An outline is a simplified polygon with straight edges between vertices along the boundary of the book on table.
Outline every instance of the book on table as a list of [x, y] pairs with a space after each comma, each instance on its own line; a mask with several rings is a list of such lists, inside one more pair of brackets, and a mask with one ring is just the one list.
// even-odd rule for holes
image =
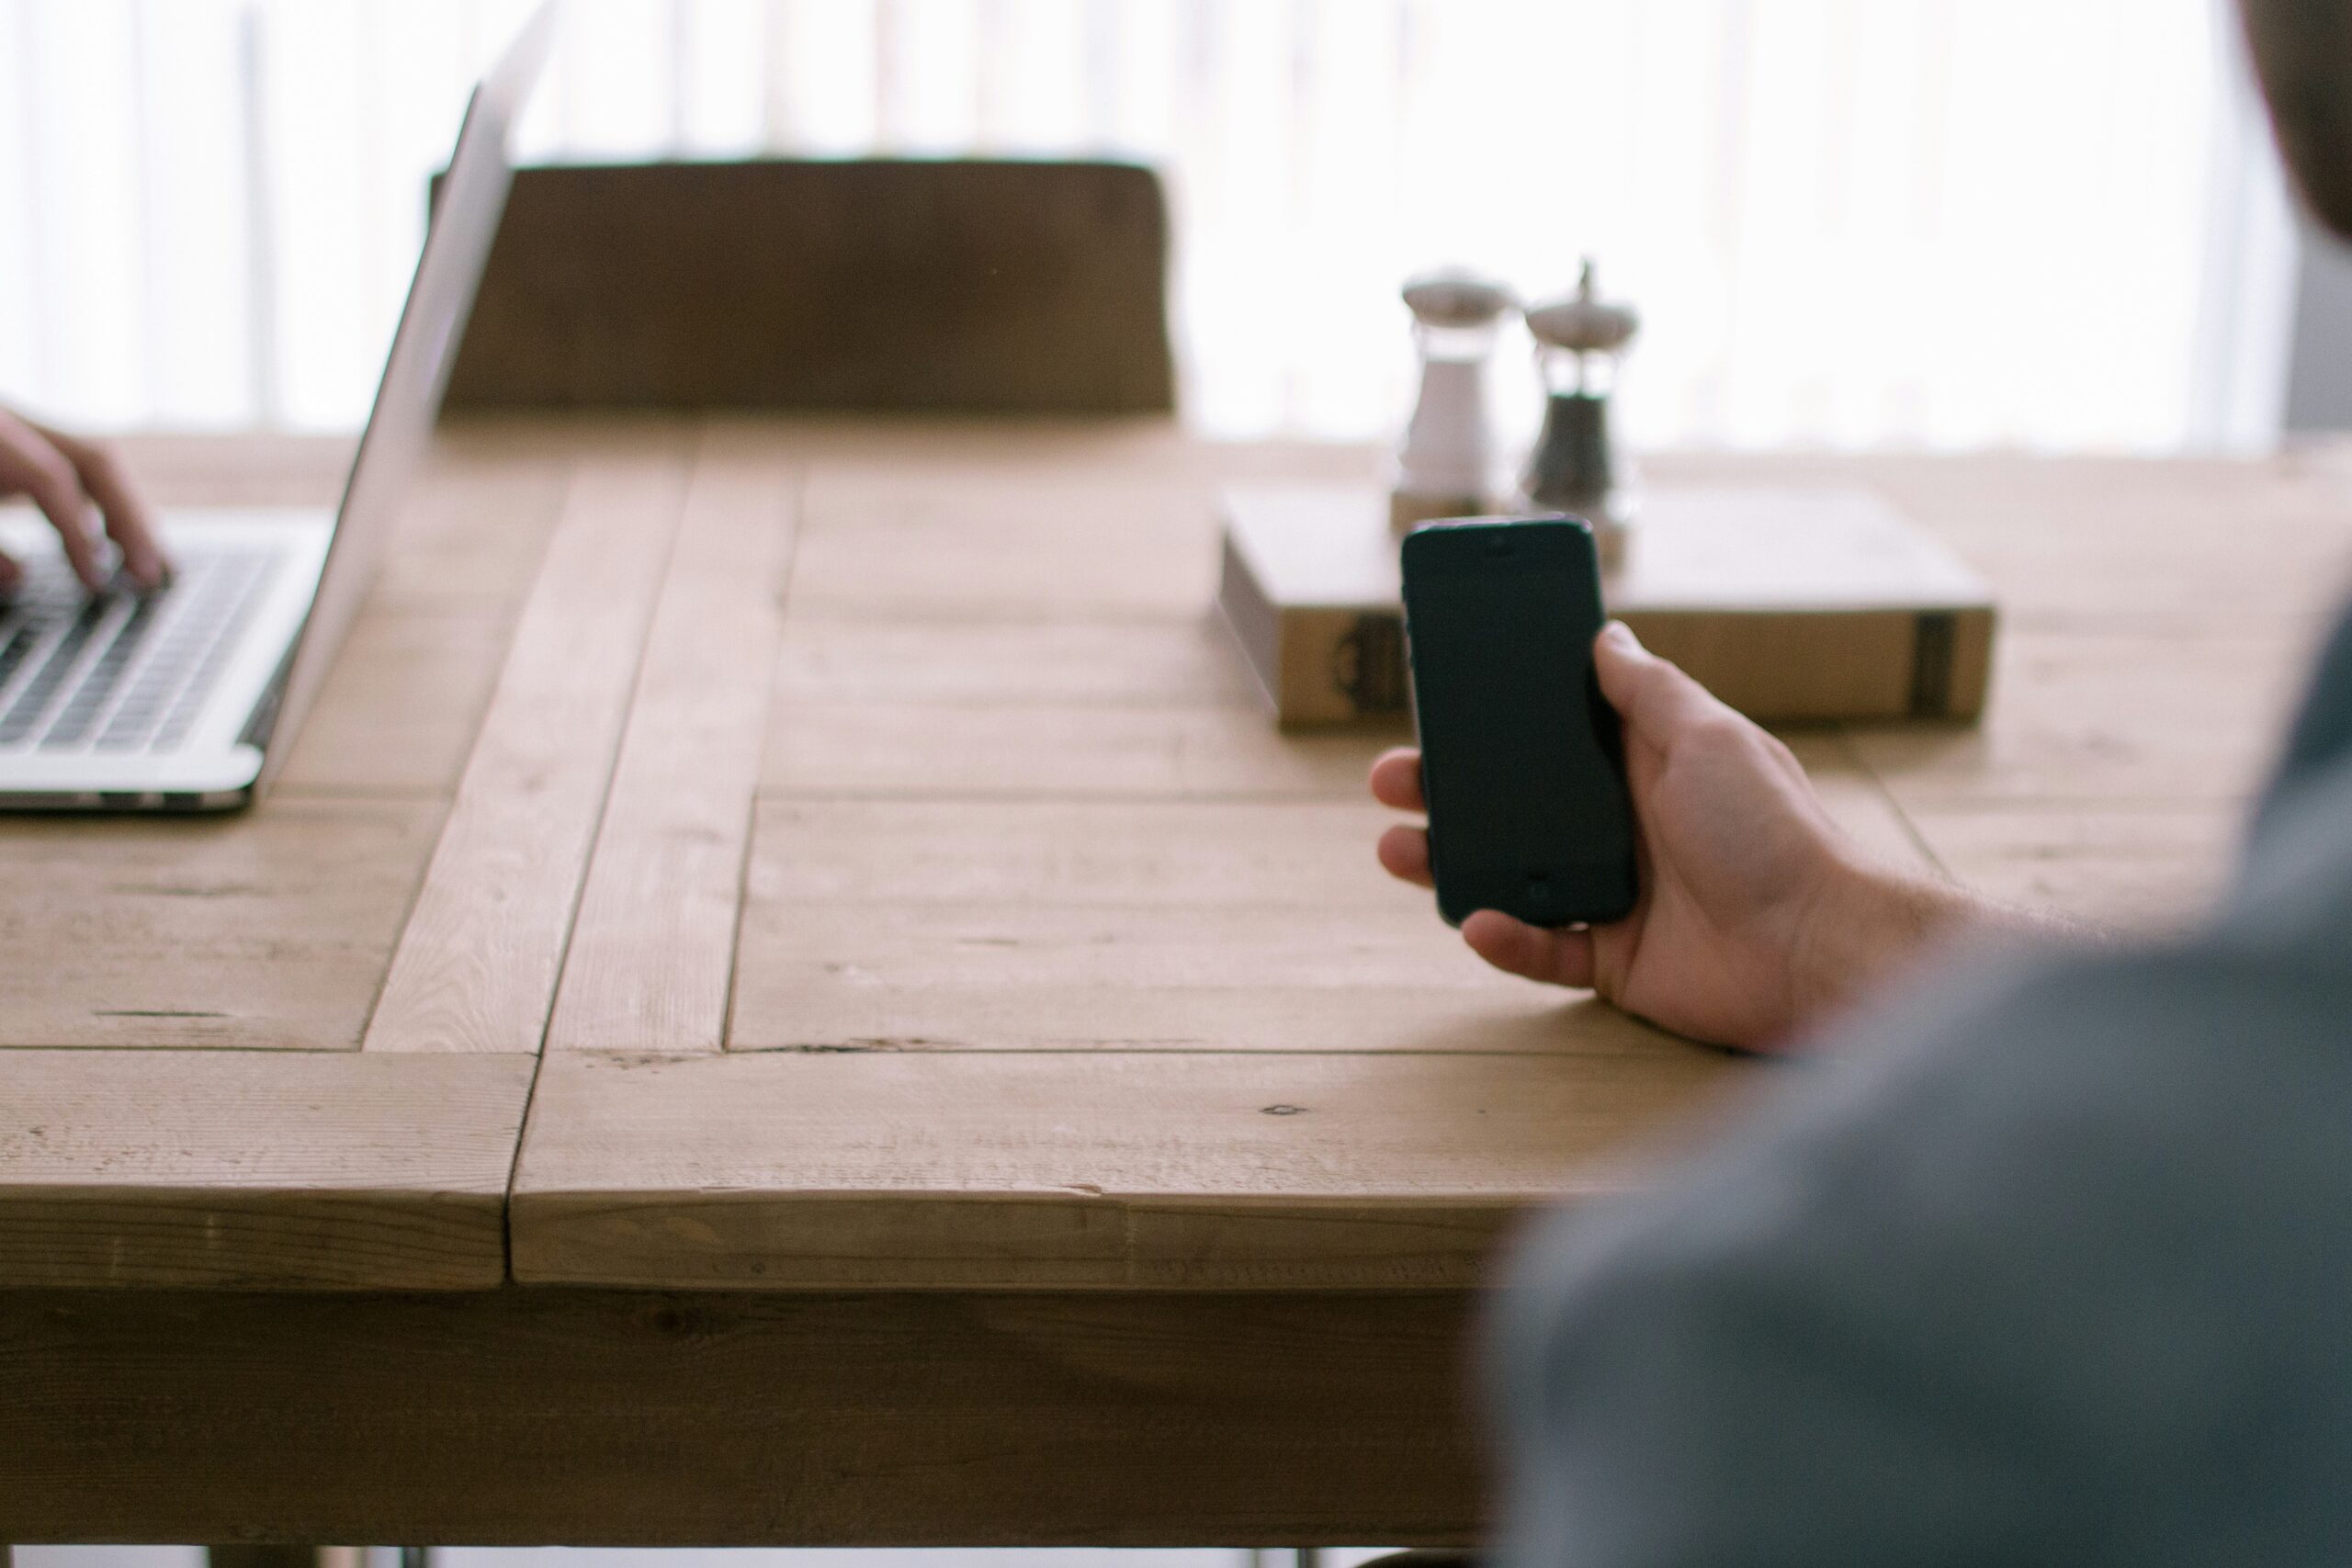
[[[1691, 485], [1651, 489], [1622, 565], [1603, 581], [1609, 611], [1736, 709], [1768, 724], [1909, 718], [1973, 720], [1983, 710], [1989, 677], [1996, 609], [1989, 585], [1948, 548], [1871, 491], [1858, 487]], [[1310, 727], [1402, 716], [1409, 707], [1396, 536], [1389, 525], [1387, 497], [1373, 486], [1263, 485], [1227, 492], [1218, 606], [1266, 701], [1284, 727]]]

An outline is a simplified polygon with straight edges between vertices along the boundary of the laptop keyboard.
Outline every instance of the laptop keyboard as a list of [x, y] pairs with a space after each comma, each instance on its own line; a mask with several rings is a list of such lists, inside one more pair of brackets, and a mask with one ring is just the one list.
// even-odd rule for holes
[[121, 592], [89, 598], [60, 557], [40, 557], [27, 564], [17, 595], [0, 606], [0, 753], [92, 751], [123, 753], [167, 751], [184, 743], [264, 597], [280, 556], [266, 549], [221, 549], [181, 551], [172, 586], [146, 597]]

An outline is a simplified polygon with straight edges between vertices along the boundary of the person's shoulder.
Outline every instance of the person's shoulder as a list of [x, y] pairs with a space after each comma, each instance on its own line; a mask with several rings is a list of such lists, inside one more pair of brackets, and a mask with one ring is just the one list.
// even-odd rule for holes
[[2347, 638], [2344, 690], [2335, 696], [2346, 734], [2340, 750], [2328, 750], [2324, 732], [2337, 721], [2316, 712], [2328, 696], [2316, 690], [2289, 749], [2289, 758], [2263, 799], [2249, 832], [2244, 861], [2212, 934], [2214, 942], [2245, 957], [2325, 973], [2352, 973], [2352, 638]]
[[1562, 1468], [1602, 1466], [1611, 1492], [1639, 1495], [1645, 1476], [1607, 1470], [1633, 1430], [1679, 1474], [1713, 1477], [1672, 1506], [1758, 1522], [1732, 1500], [1763, 1490], [1899, 1517], [1911, 1482], [1884, 1472], [1889, 1454], [1908, 1453], [1976, 1504], [2009, 1503], [2046, 1524], [2120, 1496], [2151, 1517], [2184, 1473], [2246, 1496], [2268, 1485], [2259, 1456], [2284, 1446], [2352, 1459], [2352, 1404], [2344, 1396], [2341, 1316], [2352, 1292], [2352, 1163], [2342, 1156], [2345, 1106], [2352, 1101], [2352, 998], [2341, 969], [2312, 964], [2294, 946], [2213, 929], [2173, 942], [1990, 964], [1883, 1005], [1848, 1026], [1868, 1056], [1785, 1066], [1769, 1103], [1720, 1128], [1640, 1196], [1558, 1219], [1525, 1251], [1496, 1337], [1496, 1366], [1529, 1430], [1548, 1432]]
[[[1634, 1200], [1563, 1221], [1522, 1258], [1521, 1281], [1555, 1305], [1577, 1300], [1605, 1313], [1792, 1311], [1866, 1342], [1970, 1347], [1993, 1366], [2020, 1345], [2069, 1343], [2086, 1365], [2102, 1337], [2156, 1301], [2207, 1324], [2292, 1304], [2261, 1295], [2267, 1281], [2302, 1272], [2352, 1206], [2352, 1164], [2342, 1157], [2344, 1107], [2352, 1103], [2352, 965], [2312, 961], [2310, 948], [2216, 927], [2172, 941], [1974, 964], [1853, 1018], [1816, 1063], [1766, 1068], [1786, 1079], [1683, 1152], [1671, 1172]], [[2352, 1292], [2352, 1249], [2335, 1248], [2329, 1264]]]
[[2302, 700], [2286, 735], [2270, 780], [2256, 812], [2252, 838], [2257, 849], [2282, 811], [2308, 792], [2327, 790], [2330, 781], [2352, 771], [2352, 604], [2347, 604], [2316, 657]]

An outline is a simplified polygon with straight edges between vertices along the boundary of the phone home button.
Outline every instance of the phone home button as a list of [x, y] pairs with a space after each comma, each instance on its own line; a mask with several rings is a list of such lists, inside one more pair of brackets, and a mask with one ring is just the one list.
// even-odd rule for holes
[[1542, 906], [1550, 900], [1551, 889], [1547, 876], [1541, 874], [1531, 874], [1527, 879], [1526, 895], [1531, 904]]

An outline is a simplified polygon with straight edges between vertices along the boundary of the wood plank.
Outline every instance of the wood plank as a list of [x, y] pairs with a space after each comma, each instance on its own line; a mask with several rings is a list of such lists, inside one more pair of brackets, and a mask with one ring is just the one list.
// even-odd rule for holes
[[364, 1042], [367, 1050], [536, 1052], [542, 1041], [582, 879], [604, 802], [649, 621], [675, 531], [686, 473], [686, 447], [680, 432], [654, 427], [606, 453], [580, 459], [555, 536], [517, 626], [492, 702]]
[[1918, 829], [1956, 878], [1997, 898], [2123, 930], [2165, 931], [2180, 926], [2203, 910], [2226, 883], [2242, 831], [2242, 813], [2227, 807], [2019, 802], [1976, 807], [1930, 804], [1912, 808]]
[[1467, 1542], [1484, 1536], [1483, 1423], [1473, 1416], [1476, 1294], [1424, 1292], [1283, 1295], [656, 1294], [536, 1289], [473, 1292], [261, 1296], [199, 1292], [0, 1292], [0, 1363], [11, 1371], [0, 1414], [0, 1532], [31, 1540], [338, 1540], [602, 1545], [1187, 1545], [1207, 1540]]
[[39, 978], [0, 993], [0, 1043], [33, 1046], [209, 1046], [349, 1050], [356, 1047], [432, 847], [442, 809], [431, 802], [301, 799], [289, 794], [240, 816], [222, 818], [17, 818], [0, 821], [0, 877], [12, 891], [0, 904], [0, 942], [21, 976]]
[[520, 1282], [766, 1288], [937, 1287], [1370, 1288], [1466, 1285], [1484, 1278], [1500, 1236], [1535, 1203], [1621, 1187], [1627, 1145], [1739, 1076], [1724, 1054], [1693, 1046], [1640, 1055], [853, 1054], [549, 1057], [541, 1070], [510, 1202], [514, 1272]]
[[1645, 458], [1645, 473], [1657, 483], [1860, 483], [1881, 491], [1936, 532], [1996, 585], [2008, 626], [2097, 619], [2117, 625], [2241, 626], [2328, 613], [2352, 586], [2352, 508], [2346, 508], [2341, 474], [2305, 453], [2289, 453], [2269, 459], [2054, 457], [1996, 453], [1883, 455], [1777, 453], [1671, 453]]
[[1488, 971], [1436, 920], [1426, 896], [1392, 882], [1374, 864], [1370, 847], [1390, 816], [1367, 802], [1227, 804], [926, 801], [771, 804], [762, 808], [748, 878], [730, 1048], [1384, 1049], [1558, 1049], [1557, 998]]
[[[748, 955], [741, 972], [729, 1049], [737, 1052], [1240, 1052], [1643, 1055], [1680, 1050], [1683, 1045], [1642, 1022], [1578, 994], [1510, 979], [1486, 967], [1441, 928], [1427, 934], [1426, 968], [1451, 965], [1454, 984], [1374, 983], [1342, 986], [1278, 980], [1248, 987], [1154, 983], [1140, 977], [1025, 987], [998, 966], [959, 979], [927, 976], [899, 986], [866, 980], [857, 964], [794, 963], [764, 972]], [[918, 973], [919, 964], [897, 960], [882, 972], [901, 978]], [[933, 911], [923, 923], [936, 929], [945, 919]]]
[[498, 607], [461, 602], [371, 604], [357, 616], [298, 737], [272, 795], [420, 795], [447, 800], [456, 790], [499, 671], [513, 618]]
[[[885, 907], [1027, 902], [1085, 907], [1261, 907], [1331, 912], [1429, 900], [1402, 888], [1376, 866], [1373, 847], [1384, 828], [1405, 818], [1363, 799], [1235, 802], [924, 799], [779, 799], [760, 804], [746, 887], [746, 903], [784, 912], [817, 902], [866, 902]], [[1836, 737], [1800, 738], [1796, 749], [1832, 817], [1877, 859], [1909, 871], [1932, 870], [1876, 782], [1843, 761], [1843, 743]]]
[[1479, 961], [1437, 919], [1426, 894], [1395, 883], [1374, 866], [1370, 848], [1385, 815], [1366, 807], [1265, 805], [1114, 807], [999, 803], [768, 805], [753, 841], [729, 1043], [730, 1050], [962, 1049], [1635, 1052], [1657, 1049], [1658, 1035], [1608, 1009], [1568, 1006], [1573, 995], [1503, 976]]
[[861, 903], [883, 908], [1025, 904], [1068, 908], [1216, 908], [1249, 907], [1306, 912], [1425, 906], [1429, 896], [1403, 888], [1379, 869], [1373, 855], [1375, 838], [1397, 816], [1363, 798], [1345, 801], [776, 800], [760, 806], [746, 889], [746, 906], [780, 923], [815, 904]]
[[2314, 625], [2277, 631], [2213, 627], [2199, 635], [2088, 625], [2016, 631], [2002, 639], [1991, 705], [1978, 728], [1898, 726], [1854, 729], [1854, 751], [1906, 809], [1929, 803], [2108, 801], [2233, 807], [2259, 786], [2305, 681]]
[[782, 701], [771, 724], [760, 785], [763, 795], [871, 795], [1055, 798], [1164, 797], [1357, 798], [1378, 751], [1406, 738], [1398, 729], [1285, 738], [1259, 712], [1243, 706], [1132, 708], [1049, 704], [901, 704]]
[[503, 1192], [534, 1064], [525, 1056], [414, 1059], [331, 1053], [0, 1051], [0, 1288], [99, 1286], [439, 1290], [489, 1288], [504, 1278]]
[[[1182, 620], [958, 622], [949, 632], [934, 622], [795, 616], [786, 627], [776, 681], [780, 702], [1095, 704], [1134, 706], [1243, 704], [1252, 699], [1252, 688], [1225, 629], [1204, 615]], [[943, 657], [944, 646], [953, 640], [954, 657]]]
[[1081, 462], [1072, 472], [1034, 463], [1004, 471], [817, 465], [810, 470], [790, 604], [794, 616], [1114, 621], [1198, 619], [1213, 602], [1216, 560], [1213, 485], [1205, 478], [1114, 472]]
[[[1411, 739], [1409, 728], [1387, 725], [1286, 735], [1249, 705], [1103, 705], [1070, 701], [850, 702], [797, 697], [780, 693], [769, 728], [761, 782], [762, 796], [1086, 800], [1160, 798], [1362, 800], [1371, 762], [1385, 749]], [[1784, 736], [1817, 774], [1816, 783], [1849, 829], [1902, 859], [1884, 801], [1865, 784], [1861, 762], [1877, 757], [1849, 750], [1827, 731]], [[941, 662], [952, 662], [951, 637], [942, 637]]]
[[793, 474], [766, 443], [718, 434], [705, 438], [684, 504], [677, 545], [652, 626], [549, 1029], [552, 1046], [718, 1050], [722, 1044], [745, 852], [769, 701], [760, 674], [774, 668], [789, 542]]
[[[1562, 1014], [1559, 993], [1495, 975], [1437, 921], [1426, 894], [1399, 886], [1376, 867], [1373, 846], [1394, 816], [1364, 799], [1359, 773], [1347, 800], [1124, 800], [974, 798], [957, 794], [951, 770], [934, 796], [894, 799], [775, 799], [763, 803], [750, 853], [730, 1049], [1622, 1050], [1645, 1048], [1650, 1033], [1609, 1013]], [[1838, 736], [1794, 739], [1830, 810], [1874, 859], [1915, 874], [1939, 874], [1879, 786], [1855, 767]]]
[[379, 606], [447, 605], [460, 601], [504, 605], [510, 619], [528, 593], [567, 498], [571, 464], [578, 454], [638, 440], [643, 424], [609, 420], [582, 422], [572, 428], [515, 423], [483, 422], [440, 428], [426, 461], [404, 502], [372, 583], [368, 604]]
[[1826, 813], [1866, 859], [1899, 874], [1940, 878], [1949, 875], [1882, 781], [1865, 766], [1849, 729], [1783, 731], [1779, 735], [1803, 766]]
[[2164, 618], [2218, 630], [2330, 612], [2352, 589], [2352, 516], [2338, 485], [2286, 462], [1971, 457], [1893, 464], [1874, 479], [1992, 580], [2014, 624], [2097, 616], [2143, 622]]

